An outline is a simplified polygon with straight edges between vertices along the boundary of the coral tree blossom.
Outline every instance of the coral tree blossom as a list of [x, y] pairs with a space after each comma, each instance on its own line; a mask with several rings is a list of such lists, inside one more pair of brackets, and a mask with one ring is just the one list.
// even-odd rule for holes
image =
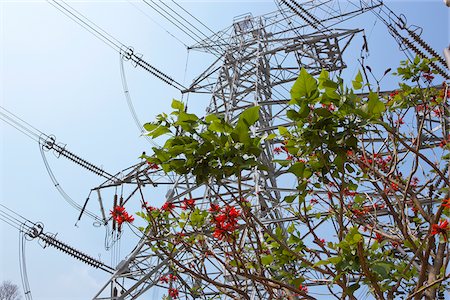
[[443, 235], [445, 240], [447, 240], [447, 231], [450, 230], [448, 220], [442, 220], [438, 223], [440, 224], [433, 224], [431, 234], [434, 235], [441, 234]]
[[218, 211], [217, 206], [211, 211], [215, 214], [212, 217], [212, 221], [215, 225], [213, 236], [218, 239], [224, 239], [234, 232], [238, 227], [238, 219], [242, 213], [234, 207], [228, 205]]
[[173, 203], [169, 202], [165, 202], [161, 208], [162, 211], [171, 212], [175, 207], [175, 205]]
[[193, 199], [187, 199], [185, 198], [181, 204], [181, 207], [183, 210], [192, 209], [195, 207], [195, 200]]
[[120, 225], [125, 222], [131, 223], [134, 221], [134, 217], [133, 216], [128, 214], [123, 206], [116, 206], [112, 211], [111, 209], [110, 213], [114, 220]]
[[168, 292], [169, 296], [173, 299], [177, 299], [179, 295], [179, 293], [178, 289], [174, 288], [169, 288]]

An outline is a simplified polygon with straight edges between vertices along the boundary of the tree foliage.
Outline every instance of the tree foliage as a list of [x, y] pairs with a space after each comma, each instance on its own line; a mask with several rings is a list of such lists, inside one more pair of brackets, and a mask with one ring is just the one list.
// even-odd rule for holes
[[[173, 113], [159, 115], [155, 121], [144, 125], [150, 137], [169, 136], [163, 146], [153, 148], [154, 154], [144, 157], [149, 163], [161, 166], [164, 172], [193, 177], [215, 196], [198, 200], [188, 196], [180, 201], [166, 203], [159, 209], [148, 206], [139, 214], [147, 223], [143, 230], [154, 252], [170, 260], [170, 272], [161, 277], [161, 283], [168, 286], [168, 298], [175, 299], [182, 293], [200, 296], [214, 290], [233, 299], [249, 299], [252, 293], [268, 299], [315, 299], [313, 291], [325, 292], [340, 299], [357, 299], [355, 294], [365, 286], [376, 299], [434, 299], [449, 287], [449, 244], [447, 238], [450, 227], [447, 220], [450, 213], [449, 176], [448, 164], [450, 145], [445, 129], [438, 140], [430, 127], [448, 115], [448, 87], [431, 87], [433, 71], [428, 68], [428, 61], [417, 58], [411, 62], [403, 62], [397, 72], [402, 81], [398, 90], [387, 95], [379, 92], [360, 93], [356, 91], [370, 87], [359, 72], [348, 88], [341, 79], [333, 80], [325, 69], [316, 79], [303, 69], [291, 90], [291, 98], [285, 113], [293, 126], [281, 126], [271, 134], [259, 135], [257, 129], [261, 112], [257, 105], [244, 110], [237, 120], [228, 120], [222, 115], [209, 115], [203, 118], [187, 112], [182, 102], [173, 100]], [[266, 206], [261, 203], [261, 193], [252, 176], [257, 173], [294, 179], [294, 190], [277, 193], [276, 202]], [[271, 163], [264, 166], [259, 158], [264, 154], [272, 157]], [[278, 223], [264, 221], [271, 218], [283, 220]], [[194, 258], [196, 263], [188, 262], [187, 257]]]

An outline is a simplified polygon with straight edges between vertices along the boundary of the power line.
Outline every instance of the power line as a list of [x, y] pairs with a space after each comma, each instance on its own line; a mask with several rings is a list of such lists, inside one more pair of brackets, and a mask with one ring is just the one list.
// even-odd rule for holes
[[110, 35], [108, 33], [92, 22], [90, 21], [80, 13], [63, 1], [47, 0], [47, 2], [63, 13], [85, 29], [94, 35], [99, 39], [116, 51], [120, 52], [120, 50], [126, 45], [124, 45]]
[[[1, 220], [22, 232], [24, 236], [33, 239], [38, 238], [45, 243], [45, 246], [51, 246], [95, 268], [98, 268], [112, 274], [114, 269], [106, 265], [102, 262], [86, 254], [63, 242], [55, 238], [55, 235], [43, 232], [44, 227], [42, 223], [33, 223], [19, 214], [13, 211], [0, 203], [0, 220]], [[26, 266], [23, 270], [22, 277], [24, 281], [27, 281], [26, 276]], [[25, 283], [24, 288], [29, 289]], [[24, 252], [20, 253], [24, 256]]]
[[187, 35], [192, 39], [197, 42], [199, 42], [202, 38], [197, 34], [180, 21], [178, 19], [174, 18], [172, 14], [168, 13], [165, 9], [160, 6], [153, 1], [150, 1], [154, 4], [153, 5], [146, 0], [143, 0], [143, 2], [175, 26]]
[[136, 66], [139, 66], [151, 74], [167, 84], [172, 86], [182, 92], [186, 90], [186, 88], [169, 76], [156, 68], [135, 54], [132, 48], [126, 46], [93, 22], [86, 18], [85, 16], [63, 1], [47, 0], [47, 2], [63, 13], [74, 21], [79, 25], [102, 41], [110, 47], [128, 59], [134, 62]]
[[202, 22], [197, 18], [190, 13], [190, 12], [185, 9], [179, 4], [177, 3], [173, 0], [172, 1], [173, 3], [179, 7], [193, 18], [199, 23], [202, 25], [214, 35], [216, 34], [215, 32]]
[[147, 13], [138, 6], [132, 1], [130, 0], [128, 0], [126, 1], [132, 5], [145, 16], [151, 21], [156, 24], [156, 25], [162, 29], [168, 34], [180, 43], [187, 48], [189, 46], [180, 39], [173, 34], [158, 22], [155, 20]]

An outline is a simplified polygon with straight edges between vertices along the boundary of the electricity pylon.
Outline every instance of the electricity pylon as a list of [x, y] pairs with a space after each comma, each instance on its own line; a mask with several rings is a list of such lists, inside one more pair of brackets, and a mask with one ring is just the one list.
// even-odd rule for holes
[[[286, 115], [289, 98], [289, 89], [303, 67], [311, 74], [319, 74], [322, 69], [337, 73], [346, 67], [343, 56], [353, 38], [358, 34], [363, 34], [363, 29], [335, 29], [337, 25], [348, 19], [381, 7], [382, 2], [374, 1], [369, 5], [361, 1], [361, 6], [355, 6], [353, 10], [341, 11], [335, 1], [313, 1], [303, 2], [278, 0], [278, 11], [254, 18], [251, 14], [237, 17], [230, 27], [193, 46], [196, 50], [221, 54], [204, 72], [194, 79], [186, 92], [211, 94], [211, 100], [206, 112], [224, 115], [228, 121], [234, 122], [245, 108], [260, 105], [260, 119], [253, 129], [255, 134], [271, 134], [280, 126], [288, 127], [293, 125]], [[273, 144], [281, 141], [266, 141], [259, 160], [268, 167], [267, 171], [252, 170], [243, 176], [241, 185], [245, 187], [243, 192], [251, 203], [254, 213], [265, 226], [286, 226], [297, 217], [283, 207], [282, 198], [297, 191], [294, 183], [285, 176], [274, 163]], [[207, 208], [219, 198], [231, 203], [235, 202], [232, 196], [237, 190], [237, 179], [231, 178], [218, 182], [211, 181], [208, 185], [196, 185], [194, 177], [168, 175], [159, 170], [155, 170], [143, 162], [127, 170], [122, 180], [108, 183], [95, 188], [100, 191], [111, 187], [127, 184], [135, 186], [129, 196], [120, 203], [124, 203], [145, 186], [171, 185], [165, 201], [179, 203], [186, 197], [195, 199], [197, 205]], [[152, 249], [151, 232], [143, 236], [132, 252], [120, 264], [112, 276], [93, 299], [137, 299], [151, 289], [158, 288], [160, 276], [172, 272], [170, 262]], [[236, 285], [252, 299], [270, 299], [254, 282], [234, 277], [221, 268], [216, 267], [199, 253], [185, 252], [181, 250], [172, 254], [186, 266], [193, 264], [204, 264], [211, 276]], [[181, 278], [180, 299], [209, 299], [219, 293], [217, 289], [199, 280], [187, 276]], [[326, 279], [307, 282], [308, 285], [327, 284], [331, 281]], [[398, 39], [408, 46], [407, 40], [399, 35]], [[316, 278], [313, 270], [308, 278]], [[428, 132], [434, 132], [432, 127]]]

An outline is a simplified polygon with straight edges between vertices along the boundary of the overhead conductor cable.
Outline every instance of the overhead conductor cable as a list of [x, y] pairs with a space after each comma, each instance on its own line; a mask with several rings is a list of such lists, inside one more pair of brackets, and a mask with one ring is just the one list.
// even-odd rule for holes
[[172, 86], [182, 92], [183, 92], [187, 89], [172, 78], [142, 59], [141, 57], [137, 56], [131, 48], [126, 46], [118, 40], [87, 18], [64, 1], [62, 0], [58, 1], [54, 0], [47, 0], [50, 4], [70, 18], [110, 47], [120, 54], [134, 62], [136, 66], [139, 66], [151, 74], [167, 84]]

